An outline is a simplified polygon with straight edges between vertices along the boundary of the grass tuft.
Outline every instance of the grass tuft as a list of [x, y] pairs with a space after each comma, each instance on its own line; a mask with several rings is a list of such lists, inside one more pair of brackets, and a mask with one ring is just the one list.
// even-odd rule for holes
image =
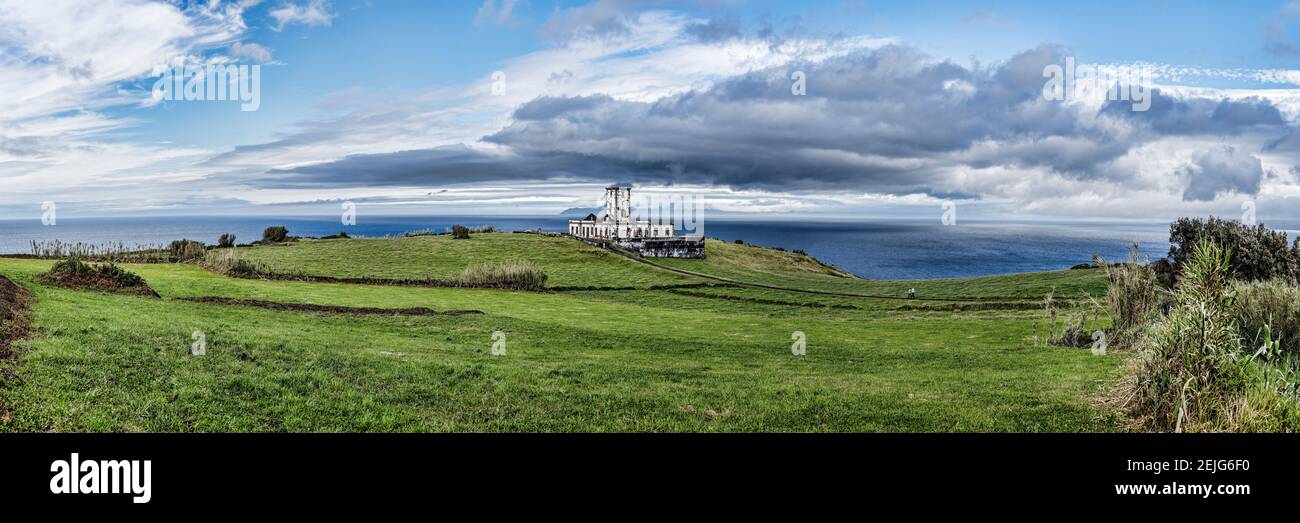
[[467, 287], [539, 291], [544, 290], [547, 276], [539, 265], [527, 260], [520, 260], [502, 263], [482, 263], [469, 266], [465, 269], [457, 280], [460, 285]]

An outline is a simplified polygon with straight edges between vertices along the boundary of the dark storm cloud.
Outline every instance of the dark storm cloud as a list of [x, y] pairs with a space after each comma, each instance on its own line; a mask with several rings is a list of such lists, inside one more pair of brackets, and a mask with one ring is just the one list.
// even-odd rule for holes
[[[482, 139], [506, 152], [494, 155], [463, 147], [351, 156], [337, 162], [275, 171], [267, 182], [282, 187], [348, 184], [425, 186], [475, 181], [565, 179], [602, 181], [623, 180], [651, 184], [698, 184], [784, 191], [844, 190], [891, 194], [976, 195], [988, 189], [977, 170], [996, 167], [1044, 169], [1073, 179], [1123, 182], [1138, 176], [1132, 169], [1117, 168], [1114, 161], [1139, 146], [1167, 135], [1243, 133], [1263, 129], [1281, 132], [1289, 130], [1276, 107], [1261, 99], [1237, 100], [1178, 99], [1156, 91], [1148, 114], [1106, 104], [1099, 114], [1081, 115], [1084, 106], [1043, 99], [1044, 65], [1063, 63], [1063, 50], [1045, 45], [1019, 54], [992, 68], [968, 68], [949, 62], [933, 62], [911, 48], [893, 46], [827, 60], [753, 72], [720, 82], [710, 89], [691, 91], [649, 102], [619, 100], [608, 96], [542, 97], [518, 107], [510, 125]], [[1208, 151], [1184, 173], [1191, 177], [1184, 198], [1196, 200], [1224, 192], [1257, 193], [1260, 169], [1256, 158], [1252, 172], [1245, 152]], [[791, 91], [794, 71], [805, 73], [806, 97]], [[957, 170], [977, 171], [958, 183], [953, 180]]]
[[369, 185], [376, 186], [432, 186], [472, 182], [553, 179], [605, 181], [622, 176], [626, 179], [651, 180], [667, 184], [680, 174], [671, 163], [626, 161], [564, 153], [540, 153], [521, 157], [513, 154], [491, 154], [461, 146], [451, 146], [432, 149], [402, 151], [391, 153], [350, 155], [338, 161], [270, 171], [248, 182], [262, 188], [295, 188]]
[[1110, 101], [1103, 109], [1103, 113], [1124, 117], [1150, 125], [1153, 130], [1165, 135], [1234, 134], [1269, 128], [1280, 128], [1287, 125], [1279, 109], [1266, 99], [1254, 97], [1238, 100], [1223, 99], [1217, 100], [1199, 98], [1189, 99], [1174, 98], [1154, 88], [1151, 92], [1151, 107], [1146, 111], [1131, 111], [1132, 101]]
[[[526, 155], [556, 152], [652, 166], [657, 173], [665, 163], [682, 165], [683, 181], [778, 189], [806, 189], [868, 187], [878, 190], [909, 192], [939, 184], [940, 169], [930, 169], [935, 158], [964, 151], [983, 140], [1022, 142], [1012, 155], [972, 160], [984, 164], [1046, 165], [1062, 171], [1083, 171], [1126, 152], [1118, 137], [1093, 129], [1088, 141], [1076, 144], [1040, 143], [1044, 137], [1082, 134], [1074, 107], [1041, 98], [1043, 66], [1059, 58], [1056, 48], [1044, 47], [1020, 54], [994, 71], [973, 71], [948, 62], [928, 63], [917, 51], [903, 47], [889, 47], [828, 61], [755, 72], [725, 81], [706, 92], [692, 92], [647, 103], [596, 97], [536, 100], [519, 108], [512, 125], [485, 139]], [[792, 95], [792, 71], [804, 71], [808, 96]]]
[[1203, 152], [1195, 158], [1192, 164], [1182, 171], [1188, 178], [1188, 184], [1183, 194], [1184, 201], [1211, 201], [1221, 194], [1232, 193], [1251, 195], [1257, 194], [1264, 174], [1261, 162], [1258, 158], [1231, 147], [1226, 146]]

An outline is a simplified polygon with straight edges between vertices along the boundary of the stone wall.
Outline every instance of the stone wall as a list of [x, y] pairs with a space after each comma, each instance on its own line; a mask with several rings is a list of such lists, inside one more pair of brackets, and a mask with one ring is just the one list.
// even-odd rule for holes
[[624, 239], [617, 242], [620, 247], [636, 251], [642, 255], [648, 257], [701, 259], [705, 257], [704, 248], [704, 243], [702, 239], [681, 238], [671, 238], [669, 239]]

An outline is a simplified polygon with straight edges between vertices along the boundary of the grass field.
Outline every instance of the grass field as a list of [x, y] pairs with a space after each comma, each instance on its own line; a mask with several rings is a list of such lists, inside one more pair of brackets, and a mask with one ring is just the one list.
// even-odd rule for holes
[[[185, 264], [131, 265], [163, 299], [49, 287], [34, 280], [51, 261], [0, 259], [0, 273], [34, 292], [32, 337], [18, 342], [18, 359], [0, 364], [15, 376], [0, 383], [0, 403], [13, 414], [0, 431], [1105, 431], [1118, 429], [1118, 419], [1094, 400], [1117, 379], [1123, 356], [1048, 346], [1033, 339], [1045, 335], [1039, 300], [1048, 292], [1064, 299], [1103, 292], [1100, 271], [1084, 270], [956, 280], [877, 282], [847, 278], [807, 257], [752, 247], [709, 242], [707, 260], [670, 260], [673, 268], [789, 289], [744, 287], [649, 288], [713, 281], [644, 265], [564, 238], [494, 232], [459, 241], [444, 236], [389, 239], [305, 240], [291, 245], [249, 248], [246, 255], [279, 272], [339, 277], [418, 278], [455, 276], [470, 262], [530, 259], [544, 267], [551, 286], [575, 289], [543, 293], [231, 279]], [[321, 305], [479, 311], [483, 314], [410, 316], [307, 312], [181, 300], [207, 296]], [[802, 290], [899, 296], [912, 286], [921, 295], [955, 300], [917, 301], [813, 294]], [[195, 331], [205, 334], [206, 356], [189, 355]], [[791, 355], [792, 334], [806, 334], [807, 355]], [[506, 354], [492, 355], [493, 332], [504, 333]]]

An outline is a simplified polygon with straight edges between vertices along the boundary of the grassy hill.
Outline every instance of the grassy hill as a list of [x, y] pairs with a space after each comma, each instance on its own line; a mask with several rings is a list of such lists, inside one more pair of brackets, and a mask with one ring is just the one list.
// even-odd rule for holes
[[541, 266], [548, 276], [548, 286], [611, 287], [645, 287], [687, 282], [694, 279], [667, 272], [652, 270], [611, 253], [568, 238], [518, 233], [480, 233], [469, 239], [456, 240], [449, 235], [437, 235], [375, 239], [303, 240], [284, 245], [260, 246], [243, 250], [243, 256], [262, 265], [272, 272], [344, 278], [421, 279], [451, 279], [459, 276], [466, 267], [477, 262], [504, 262], [516, 260], [530, 260]]
[[[18, 342], [18, 359], [2, 363], [0, 403], [13, 414], [0, 431], [1092, 431], [1116, 429], [1115, 418], [1092, 401], [1116, 377], [1123, 355], [1092, 356], [1086, 350], [1051, 347], [1033, 340], [1044, 333], [1042, 314], [1034, 301], [1056, 288], [1059, 295], [1100, 289], [1097, 271], [1071, 271], [999, 277], [918, 282], [874, 282], [845, 277], [813, 260], [768, 249], [709, 242], [707, 260], [669, 260], [672, 267], [749, 282], [778, 284], [786, 290], [737, 286], [650, 289], [654, 285], [719, 282], [664, 270], [606, 253], [570, 239], [494, 232], [465, 240], [435, 237], [301, 241], [291, 245], [248, 249], [248, 255], [278, 270], [322, 276], [404, 278], [455, 275], [471, 262], [530, 259], [544, 266], [553, 285], [595, 289], [540, 293], [231, 279], [188, 264], [131, 265], [163, 299], [64, 289], [35, 281], [50, 261], [0, 259], [0, 274], [33, 291], [33, 335]], [[312, 305], [478, 311], [483, 314], [409, 316], [269, 309], [263, 306], [187, 301], [212, 297]], [[803, 290], [891, 294], [906, 286], [961, 301], [926, 302], [813, 294]], [[189, 356], [195, 330], [205, 334], [207, 355]], [[791, 355], [792, 334], [806, 335], [807, 356]], [[506, 355], [491, 355], [494, 332], [505, 334]]]
[[919, 298], [968, 297], [1008, 297], [1038, 299], [1048, 295], [1075, 297], [1084, 295], [1103, 296], [1106, 288], [1104, 273], [1101, 269], [1067, 270], [973, 278], [893, 281], [859, 279], [807, 256], [766, 248], [706, 240], [706, 258], [702, 260], [674, 259], [655, 259], [654, 263], [674, 268], [717, 277], [780, 287], [788, 287], [826, 292], [903, 297], [914, 287]]

